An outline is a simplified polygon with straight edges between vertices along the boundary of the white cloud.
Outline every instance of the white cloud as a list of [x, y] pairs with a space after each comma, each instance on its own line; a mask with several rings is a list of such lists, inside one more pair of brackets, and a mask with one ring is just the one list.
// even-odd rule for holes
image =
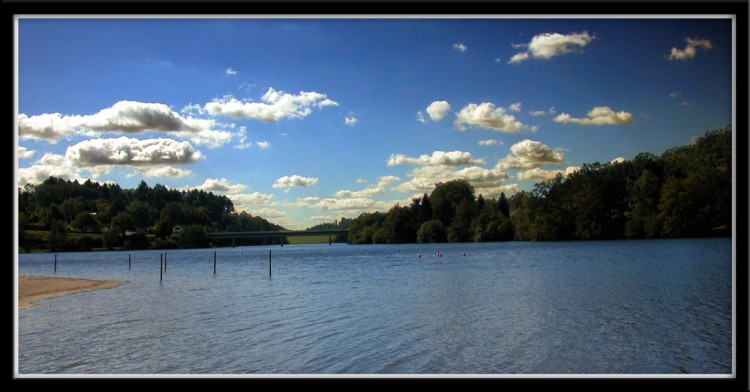
[[344, 124], [348, 126], [353, 127], [358, 123], [358, 119], [351, 115], [345, 118]]
[[[23, 113], [18, 115], [19, 137], [23, 139], [45, 140], [54, 144], [61, 137], [68, 137], [76, 135], [94, 136], [99, 133], [111, 132], [116, 133], [166, 132], [179, 137], [187, 138], [198, 144], [206, 144], [212, 147], [228, 142], [231, 138], [231, 132], [211, 129], [218, 125], [214, 120], [185, 117], [174, 111], [166, 105], [158, 103], [147, 103], [132, 101], [119, 101], [111, 107], [104, 109], [93, 115], [62, 115], [58, 113], [48, 113], [29, 117]], [[182, 110], [192, 110], [190, 105]]]
[[222, 178], [216, 179], [207, 178], [204, 182], [205, 183], [193, 188], [197, 189], [202, 190], [209, 192], [225, 193], [232, 194], [240, 193], [245, 190], [248, 186], [241, 184], [231, 184], [226, 178]]
[[558, 164], [564, 162], [564, 156], [561, 149], [552, 149], [538, 141], [534, 141], [527, 139], [514, 144], [510, 149], [512, 153], [497, 162], [496, 168], [503, 169], [528, 169], [537, 168], [543, 164]]
[[512, 115], [506, 113], [505, 109], [501, 107], [495, 108], [494, 104], [487, 102], [479, 104], [470, 104], [466, 106], [458, 113], [454, 125], [461, 131], [466, 131], [467, 125], [509, 133], [517, 133], [525, 129], [529, 129], [529, 127], [523, 124]]
[[692, 106], [692, 103], [688, 101], [683, 101], [676, 104], [676, 105], [680, 106], [684, 106], [684, 107], [688, 106]]
[[195, 150], [189, 142], [163, 138], [141, 140], [124, 137], [109, 139], [89, 139], [68, 147], [66, 151], [66, 159], [76, 166], [81, 167], [89, 167], [103, 165], [116, 165], [147, 166], [171, 164], [184, 164], [193, 163], [202, 157], [200, 152]]
[[234, 204], [236, 209], [241, 210], [247, 210], [246, 206], [264, 205], [270, 202], [273, 197], [273, 194], [264, 194], [257, 192], [251, 193], [244, 193], [232, 194], [227, 196]]
[[556, 177], [556, 175], [561, 174], [565, 177], [570, 174], [581, 169], [575, 166], [570, 166], [563, 170], [546, 170], [538, 168], [539, 167], [533, 169], [517, 173], [516, 175], [517, 179], [522, 180], [534, 180], [535, 182], [539, 182], [548, 180], [552, 179]]
[[465, 52], [467, 49], [466, 45], [463, 44], [463, 43], [459, 43], [457, 44], [453, 44], [453, 48], [458, 50], [462, 52]]
[[272, 186], [274, 188], [285, 188], [288, 190], [292, 187], [305, 187], [309, 185], [313, 185], [318, 182], [318, 178], [310, 177], [304, 177], [297, 175], [290, 176], [284, 176], [279, 178]]
[[417, 116], [417, 121], [422, 122], [420, 123], [424, 124], [428, 121], [425, 118], [423, 113], [421, 112], [423, 111], [418, 111]]
[[360, 197], [358, 198], [343, 198], [339, 199], [335, 198], [328, 198], [320, 200], [311, 207], [324, 210], [340, 210], [363, 209], [373, 208], [375, 204], [375, 201], [369, 198]]
[[521, 106], [523, 105], [519, 102], [517, 102], [512, 104], [507, 108], [511, 111], [518, 112], [522, 111], [521, 110]]
[[283, 211], [277, 209], [271, 208], [258, 208], [256, 209], [250, 209], [251, 215], [262, 217], [265, 219], [276, 219], [286, 217], [287, 213]]
[[369, 198], [373, 196], [381, 194], [385, 194], [387, 186], [392, 183], [396, 182], [400, 180], [397, 176], [384, 176], [379, 179], [378, 184], [371, 185], [360, 191], [342, 190], [336, 192], [335, 195], [338, 198]]
[[511, 47], [516, 49], [528, 46], [528, 44], [524, 43], [511, 43]]
[[232, 69], [231, 66], [229, 69], [228, 67], [225, 71], [226, 74], [231, 76], [232, 75], [236, 75], [237, 73], [237, 71]]
[[430, 117], [434, 121], [438, 121], [443, 119], [450, 110], [450, 104], [446, 101], [433, 101], [426, 109], [426, 111]]
[[499, 168], [488, 169], [477, 166], [471, 166], [456, 170], [455, 168], [447, 166], [424, 166], [413, 169], [408, 175], [411, 179], [393, 188], [395, 191], [410, 193], [419, 193], [430, 192], [438, 182], [445, 182], [457, 179], [464, 179], [474, 186], [477, 193], [491, 194], [502, 186], [503, 181], [508, 179], [509, 175], [506, 172]]
[[679, 91], [675, 92], [673, 92], [669, 93], [669, 97], [673, 97], [672, 98], [680, 96], [683, 93]]
[[565, 124], [572, 123], [583, 125], [609, 125], [628, 124], [633, 123], [632, 114], [624, 111], [614, 112], [610, 107], [595, 107], [587, 113], [587, 118], [575, 118], [566, 113], [562, 113], [554, 118], [555, 123], [556, 122]]
[[536, 116], [551, 115], [556, 113], [554, 106], [552, 107], [551, 107], [546, 111], [542, 110], [530, 111], [529, 114], [533, 115], [531, 116]]
[[[184, 169], [177, 168], [170, 166], [159, 166], [155, 167], [147, 166], [145, 167], [136, 167], [134, 168], [137, 172], [141, 176], [148, 178], [179, 178], [187, 176], [193, 173], [192, 171]], [[137, 175], [134, 173], [130, 173], [125, 176], [130, 177], [134, 177]]]
[[258, 141], [260, 142], [256, 142], [256, 143], [260, 149], [265, 149], [270, 148], [271, 145], [270, 142], [264, 141]]
[[313, 215], [315, 216], [310, 216], [308, 219], [312, 221], [323, 222], [331, 222], [337, 219], [335, 216], [325, 215]]
[[235, 149], [246, 149], [252, 146], [252, 142], [248, 142], [244, 143], [238, 144], [232, 147]]
[[260, 98], [262, 102], [242, 101], [230, 96], [225, 97], [211, 101], [204, 106], [209, 114], [228, 116], [234, 118], [246, 118], [259, 120], [265, 122], [277, 122], [284, 118], [301, 119], [312, 113], [313, 108], [321, 109], [327, 106], [338, 106], [337, 102], [328, 99], [326, 94], [302, 91], [295, 95], [269, 88], [267, 92]]
[[366, 183], [367, 181], [367, 180], [360, 178], [359, 178], [354, 181], [357, 183]]
[[612, 164], [621, 163], [626, 161], [627, 160], [623, 157], [618, 157], [613, 159], [609, 162]]
[[495, 63], [499, 63], [503, 60], [499, 57], [497, 59], [496, 57], [494, 61]]
[[49, 177], [52, 176], [66, 180], [81, 178], [82, 176], [80, 169], [76, 167], [62, 155], [47, 153], [35, 164], [29, 167], [18, 169], [18, 185], [22, 186], [28, 183], [33, 184], [40, 184]]
[[528, 44], [528, 51], [524, 52], [518, 53], [512, 57], [509, 63], [519, 63], [526, 60], [530, 57], [541, 59], [548, 59], [553, 57], [578, 51], [580, 48], [584, 47], [595, 38], [584, 31], [583, 33], [572, 33], [567, 35], [556, 33], [545, 33], [534, 36]]
[[700, 47], [706, 50], [712, 49], [713, 45], [711, 41], [706, 39], [695, 39], [687, 38], [684, 40], [688, 43], [683, 50], [673, 47], [668, 58], [669, 61], [676, 60], [685, 60], [690, 59], [695, 57], [696, 53], [696, 48]]
[[498, 145], [503, 145], [502, 141], [500, 141], [492, 139], [489, 139], [485, 140], [480, 140], [478, 143], [479, 145], [484, 146], [490, 146], [500, 144]]
[[528, 59], [529, 57], [529, 53], [527, 52], [522, 52], [516, 54], [512, 56], [508, 62], [508, 64], [517, 64], [522, 62]]
[[21, 146], [18, 146], [18, 157], [19, 159], [30, 158], [35, 154], [35, 150], [29, 150], [25, 147]]
[[430, 166], [453, 166], [484, 163], [484, 160], [480, 159], [473, 159], [470, 152], [456, 151], [447, 152], [441, 151], [434, 151], [431, 155], [423, 154], [418, 157], [411, 157], [400, 154], [392, 154], [387, 162], [388, 166], [404, 165], [406, 164]]

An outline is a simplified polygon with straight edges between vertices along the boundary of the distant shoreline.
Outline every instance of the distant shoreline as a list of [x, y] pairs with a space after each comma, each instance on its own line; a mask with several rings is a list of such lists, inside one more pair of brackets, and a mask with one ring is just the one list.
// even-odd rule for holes
[[18, 306], [21, 310], [30, 308], [35, 306], [38, 301], [83, 292], [115, 287], [125, 283], [121, 281], [107, 280], [106, 281], [74, 278], [39, 276], [31, 276], [27, 275], [18, 277]]

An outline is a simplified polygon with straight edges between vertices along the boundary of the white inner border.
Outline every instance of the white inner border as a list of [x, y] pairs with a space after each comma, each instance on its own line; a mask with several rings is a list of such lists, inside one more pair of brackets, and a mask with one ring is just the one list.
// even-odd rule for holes
[[14, 16], [14, 117], [13, 122], [14, 136], [14, 159], [13, 194], [14, 206], [18, 206], [17, 176], [18, 172], [18, 78], [19, 72], [18, 63], [19, 19], [101, 19], [105, 18], [120, 19], [554, 19], [731, 19], [732, 31], [732, 212], [732, 374], [726, 374], [564, 374], [384, 374], [196, 374], [69, 374], [20, 374], [18, 367], [18, 229], [18, 208], [13, 208], [14, 230], [13, 244], [15, 248], [14, 257], [14, 338], [13, 351], [14, 355], [13, 374], [14, 378], [122, 378], [126, 377], [141, 378], [270, 378], [274, 379], [289, 378], [439, 378], [506, 378], [510, 379], [533, 378], [630, 378], [673, 379], [736, 378], [736, 246], [737, 237], [736, 226], [736, 142], [736, 16], [732, 14], [700, 15], [640, 15], [636, 14], [583, 16], [555, 15], [529, 15], [473, 14], [456, 16], [436, 15], [391, 15], [387, 14], [353, 15], [306, 15], [302, 14], [234, 15], [116, 15], [107, 14], [71, 16], [65, 15], [28, 15], [20, 14]]

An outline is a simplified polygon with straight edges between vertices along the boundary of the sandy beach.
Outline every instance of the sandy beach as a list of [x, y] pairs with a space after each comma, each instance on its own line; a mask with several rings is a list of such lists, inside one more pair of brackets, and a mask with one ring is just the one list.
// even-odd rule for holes
[[106, 281], [72, 278], [57, 277], [37, 276], [19, 276], [18, 284], [19, 304], [19, 309], [26, 309], [34, 306], [37, 301], [81, 292], [109, 288], [117, 286], [124, 282], [118, 281]]

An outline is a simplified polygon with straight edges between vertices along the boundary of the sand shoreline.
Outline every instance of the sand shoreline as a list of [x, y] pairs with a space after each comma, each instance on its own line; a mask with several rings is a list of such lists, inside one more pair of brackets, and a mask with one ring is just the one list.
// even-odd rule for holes
[[107, 280], [107, 281], [76, 278], [41, 276], [31, 276], [27, 275], [18, 277], [18, 303], [19, 309], [27, 309], [36, 305], [36, 302], [47, 299], [76, 293], [109, 288], [121, 285], [122, 281]]

